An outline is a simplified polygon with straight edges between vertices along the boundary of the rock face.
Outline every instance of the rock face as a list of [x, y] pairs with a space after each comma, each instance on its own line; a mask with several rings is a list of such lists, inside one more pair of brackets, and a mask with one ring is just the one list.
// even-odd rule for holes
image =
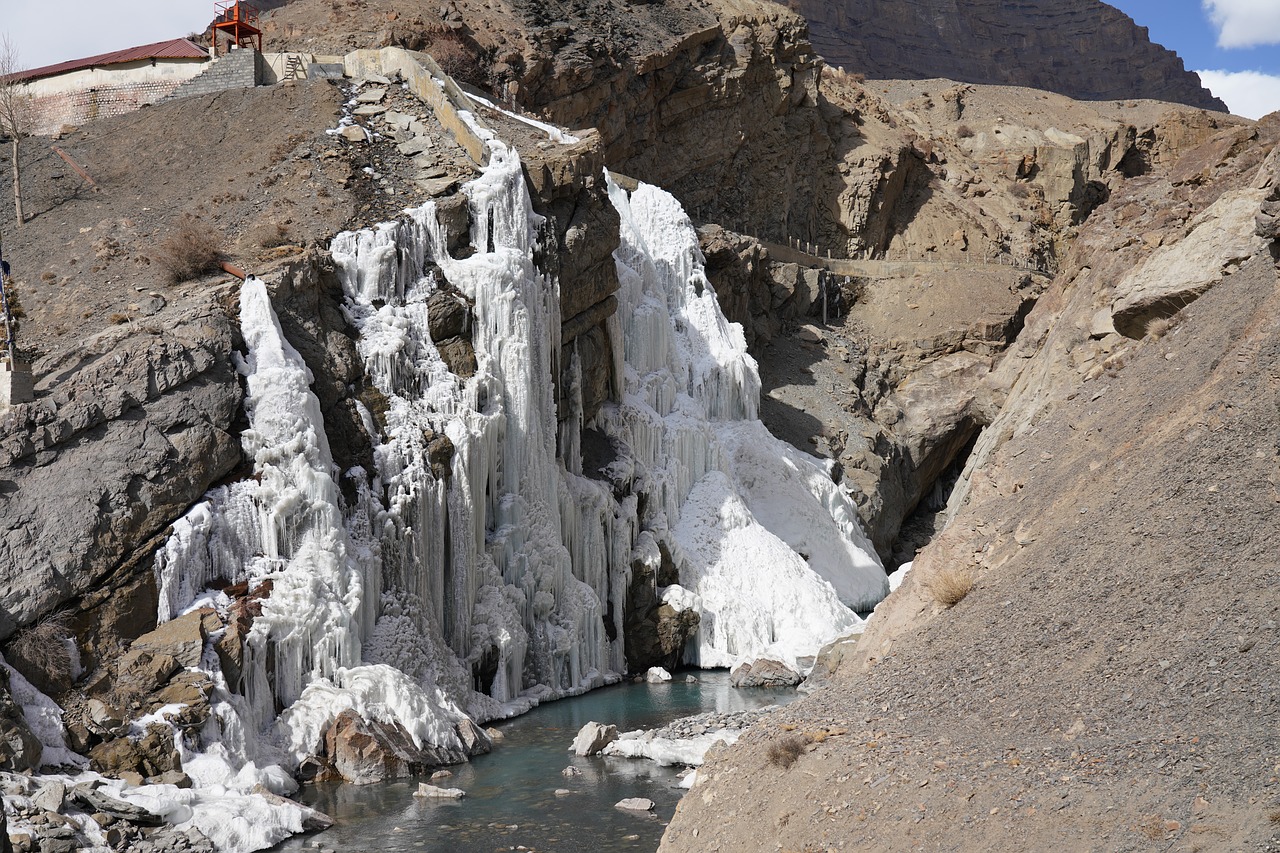
[[1225, 112], [1227, 107], [1207, 90], [1176, 54], [1149, 41], [1147, 29], [1136, 25], [1128, 16], [1097, 0], [1067, 0], [1050, 4], [1026, 0], [982, 0], [960, 3], [949, 0], [787, 0], [786, 5], [808, 18], [815, 48], [829, 63], [876, 78], [945, 79], [1046, 89], [1082, 100], [1149, 99], [1169, 101]]
[[206, 303], [163, 311], [149, 324], [113, 325], [86, 340], [77, 351], [51, 355], [36, 362], [38, 400], [0, 415], [0, 467], [5, 483], [0, 500], [0, 638], [99, 586], [115, 571], [128, 577], [135, 562], [149, 560], [148, 543], [242, 458], [232, 430], [242, 393], [230, 358], [239, 333], [219, 305]]

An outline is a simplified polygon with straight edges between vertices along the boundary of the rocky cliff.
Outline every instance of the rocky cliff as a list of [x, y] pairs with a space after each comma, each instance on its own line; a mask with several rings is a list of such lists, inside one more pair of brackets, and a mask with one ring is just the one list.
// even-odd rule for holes
[[878, 79], [945, 78], [974, 83], [1013, 85], [1055, 91], [1080, 100], [1119, 100], [1143, 98], [1174, 102], [1225, 112], [1227, 107], [1208, 91], [1175, 53], [1149, 41], [1147, 28], [1137, 26], [1131, 18], [1099, 0], [1069, 0], [1052, 4], [1027, 0], [986, 0], [958, 3], [953, 0], [869, 0], [788, 0], [787, 5], [808, 19], [815, 49], [831, 64]]

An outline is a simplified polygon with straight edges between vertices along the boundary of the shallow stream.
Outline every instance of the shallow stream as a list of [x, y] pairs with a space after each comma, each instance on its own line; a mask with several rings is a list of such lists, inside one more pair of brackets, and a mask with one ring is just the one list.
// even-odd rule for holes
[[[491, 754], [451, 769], [455, 775], [436, 784], [464, 789], [468, 795], [462, 800], [428, 800], [413, 797], [418, 779], [365, 786], [331, 784], [307, 786], [297, 798], [333, 816], [337, 825], [322, 834], [294, 838], [273, 849], [283, 851], [327, 849], [341, 853], [431, 851], [435, 853], [477, 853], [521, 849], [558, 853], [655, 850], [682, 793], [678, 786], [680, 768], [662, 768], [650, 760], [575, 756], [567, 750], [579, 728], [590, 721], [615, 724], [620, 731], [657, 728], [677, 718], [709, 711], [734, 712], [790, 701], [794, 692], [733, 689], [725, 672], [701, 671], [695, 683], [686, 683], [682, 673], [666, 684], [622, 684], [541, 706], [515, 719], [495, 725], [506, 737]], [[657, 804], [653, 813], [624, 812], [613, 805], [626, 797], [645, 797]], [[572, 764], [582, 775], [566, 777], [561, 772]], [[557, 797], [557, 789], [570, 791]]]

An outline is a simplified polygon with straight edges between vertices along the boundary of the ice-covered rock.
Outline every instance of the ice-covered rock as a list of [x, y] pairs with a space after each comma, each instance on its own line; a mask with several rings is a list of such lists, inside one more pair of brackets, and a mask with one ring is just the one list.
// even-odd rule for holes
[[454, 788], [443, 788], [423, 782], [419, 784], [418, 790], [413, 793], [415, 797], [442, 799], [460, 799], [466, 796], [465, 790]]
[[613, 725], [607, 725], [592, 721], [584, 725], [578, 732], [570, 749], [578, 756], [589, 756], [596, 755], [617, 738], [617, 727]]
[[645, 798], [626, 798], [615, 804], [615, 808], [626, 810], [643, 811], [651, 811], [655, 808], [655, 804], [652, 800]]
[[645, 681], [654, 684], [668, 682], [672, 680], [671, 674], [664, 668], [655, 666], [648, 669], [645, 675]]

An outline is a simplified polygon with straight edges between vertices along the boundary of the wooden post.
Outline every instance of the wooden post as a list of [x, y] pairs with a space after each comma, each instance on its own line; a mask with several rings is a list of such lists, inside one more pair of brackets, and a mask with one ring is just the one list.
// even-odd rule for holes
[[19, 148], [18, 133], [14, 133], [11, 143], [12, 159], [12, 171], [15, 201], [15, 209], [17, 222], [20, 227], [25, 223], [25, 217], [23, 212], [19, 157]]

